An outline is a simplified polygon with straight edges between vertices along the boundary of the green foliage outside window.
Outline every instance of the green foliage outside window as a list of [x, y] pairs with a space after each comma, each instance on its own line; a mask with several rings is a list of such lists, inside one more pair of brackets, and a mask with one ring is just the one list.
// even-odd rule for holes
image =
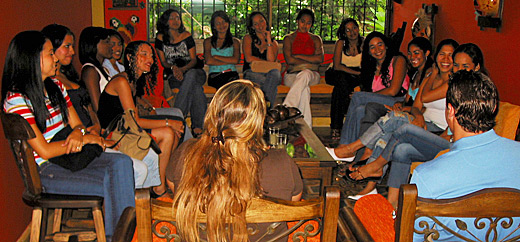
[[[333, 41], [337, 39], [336, 32], [343, 18], [352, 17], [360, 23], [360, 34], [365, 35], [375, 30], [384, 32], [385, 20], [386, 0], [272, 0], [272, 20], [271, 24], [273, 36], [280, 41], [285, 35], [296, 30], [297, 26], [295, 19], [299, 10], [303, 8], [309, 8], [314, 11], [316, 19], [311, 32], [321, 36], [324, 41]], [[230, 27], [231, 33], [236, 37], [241, 39], [247, 33], [246, 26], [246, 19], [249, 13], [259, 10], [268, 16], [268, 0], [185, 0], [148, 0], [149, 18], [148, 36], [151, 41], [155, 38], [156, 31], [155, 26], [161, 14], [169, 8], [173, 8], [181, 11], [184, 24], [187, 30], [191, 32], [195, 39], [203, 39], [211, 36], [210, 20], [213, 12], [219, 10], [226, 11], [231, 20]]]

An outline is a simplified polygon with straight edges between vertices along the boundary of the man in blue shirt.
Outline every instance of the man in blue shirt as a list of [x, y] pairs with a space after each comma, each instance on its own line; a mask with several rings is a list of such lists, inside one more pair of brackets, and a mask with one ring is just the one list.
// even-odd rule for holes
[[[446, 97], [446, 119], [450, 128], [453, 132], [454, 143], [449, 152], [431, 161], [418, 166], [414, 172], [410, 183], [416, 183], [419, 197], [435, 199], [442, 199], [458, 197], [486, 188], [505, 187], [520, 189], [520, 180], [518, 176], [520, 172], [520, 143], [498, 136], [493, 130], [499, 102], [497, 89], [493, 82], [486, 76], [477, 72], [460, 71], [452, 75]], [[459, 230], [455, 224], [455, 218], [438, 218], [439, 220], [453, 230], [465, 237], [474, 240], [473, 236], [481, 239], [485, 237], [489, 227], [479, 230], [475, 228], [471, 220], [463, 219], [472, 235], [465, 231]], [[503, 229], [500, 222], [497, 227], [499, 240], [505, 237], [509, 239], [520, 234], [520, 230], [508, 236], [513, 230], [518, 228], [519, 221], [517, 217], [510, 229]], [[436, 228], [440, 233], [439, 241], [452, 241], [461, 239], [449, 234], [437, 224]], [[413, 241], [425, 241], [424, 235], [415, 233]], [[424, 229], [418, 226], [418, 221], [424, 220], [421, 218], [416, 221], [415, 229], [420, 231]], [[427, 218], [430, 229], [435, 223]]]

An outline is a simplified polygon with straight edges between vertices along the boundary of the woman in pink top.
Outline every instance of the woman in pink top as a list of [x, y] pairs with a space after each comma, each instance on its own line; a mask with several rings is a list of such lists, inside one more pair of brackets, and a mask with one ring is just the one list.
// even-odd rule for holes
[[361, 71], [361, 84], [362, 92], [357, 92], [353, 94], [342, 130], [340, 144], [348, 144], [353, 142], [358, 139], [360, 135], [359, 131], [361, 120], [364, 116], [365, 112], [365, 105], [370, 102], [378, 103], [391, 106], [397, 101], [402, 101], [407, 91], [409, 84], [409, 78], [406, 74], [408, 69], [406, 58], [398, 51], [398, 47], [393, 44], [392, 41], [381, 33], [374, 31], [368, 35], [365, 39], [362, 52]]

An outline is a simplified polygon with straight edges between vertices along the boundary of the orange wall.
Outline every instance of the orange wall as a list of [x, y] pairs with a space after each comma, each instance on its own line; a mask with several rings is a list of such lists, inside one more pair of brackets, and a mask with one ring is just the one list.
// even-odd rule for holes
[[[3, 72], [5, 57], [10, 40], [19, 32], [25, 30], [40, 30], [45, 26], [52, 23], [62, 24], [68, 26], [78, 37], [81, 30], [85, 27], [91, 25], [92, 20], [91, 5], [91, 1], [77, 0], [49, 0], [43, 1], [21, 0], [15, 1], [2, 1], [2, 6], [0, 9], [0, 23], [1, 28], [0, 43], [0, 73]], [[0, 169], [0, 194], [2, 194], [0, 201], [0, 212], [2, 219], [0, 219], [0, 237], [2, 241], [15, 241], [29, 223], [31, 216], [31, 210], [22, 201], [21, 197], [23, 190], [23, 184], [17, 168], [13, 160], [12, 154], [4, 137], [3, 128], [0, 131], [0, 157], [2, 157], [2, 169]], [[76, 56], [76, 65], [80, 64]]]
[[494, 81], [498, 87], [501, 100], [510, 102], [516, 104], [520, 104], [520, 98], [517, 96], [520, 91], [520, 86], [517, 82], [520, 65], [520, 59], [512, 51], [520, 46], [520, 34], [518, 25], [520, 22], [520, 1], [504, 1], [504, 7], [501, 32], [497, 32], [493, 29], [480, 30], [475, 19], [473, 1], [469, 0], [458, 1], [448, 0], [403, 0], [401, 4], [394, 3], [394, 11], [393, 32], [399, 27], [403, 21], [407, 21], [408, 25], [401, 50], [405, 54], [407, 44], [411, 39], [411, 33], [410, 28], [415, 18], [415, 14], [422, 5], [424, 3], [430, 4], [434, 3], [439, 6], [439, 10], [436, 16], [436, 26], [435, 41], [436, 45], [440, 40], [447, 38], [451, 38], [461, 43], [473, 42], [481, 48], [484, 54], [486, 68], [490, 71], [490, 76]]

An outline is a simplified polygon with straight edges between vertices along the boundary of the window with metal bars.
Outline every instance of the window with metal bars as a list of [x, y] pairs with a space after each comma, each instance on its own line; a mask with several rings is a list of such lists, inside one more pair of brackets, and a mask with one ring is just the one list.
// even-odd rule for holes
[[299, 10], [303, 8], [313, 9], [316, 18], [311, 32], [321, 36], [324, 41], [333, 41], [337, 39], [336, 32], [343, 18], [352, 17], [360, 23], [360, 35], [366, 35], [375, 30], [384, 32], [386, 17], [386, 7], [390, 0], [148, 0], [148, 16], [149, 20], [148, 33], [149, 39], [153, 42], [156, 32], [156, 23], [163, 12], [171, 8], [179, 10], [182, 14], [183, 22], [187, 30], [191, 32], [195, 39], [203, 39], [211, 36], [210, 20], [214, 11], [221, 10], [226, 11], [231, 20], [230, 27], [231, 33], [236, 37], [241, 39], [247, 33], [246, 26], [246, 19], [249, 13], [256, 11], [264, 12], [272, 26], [272, 35], [278, 40], [282, 40], [285, 35], [296, 30], [297, 26], [295, 19]]

